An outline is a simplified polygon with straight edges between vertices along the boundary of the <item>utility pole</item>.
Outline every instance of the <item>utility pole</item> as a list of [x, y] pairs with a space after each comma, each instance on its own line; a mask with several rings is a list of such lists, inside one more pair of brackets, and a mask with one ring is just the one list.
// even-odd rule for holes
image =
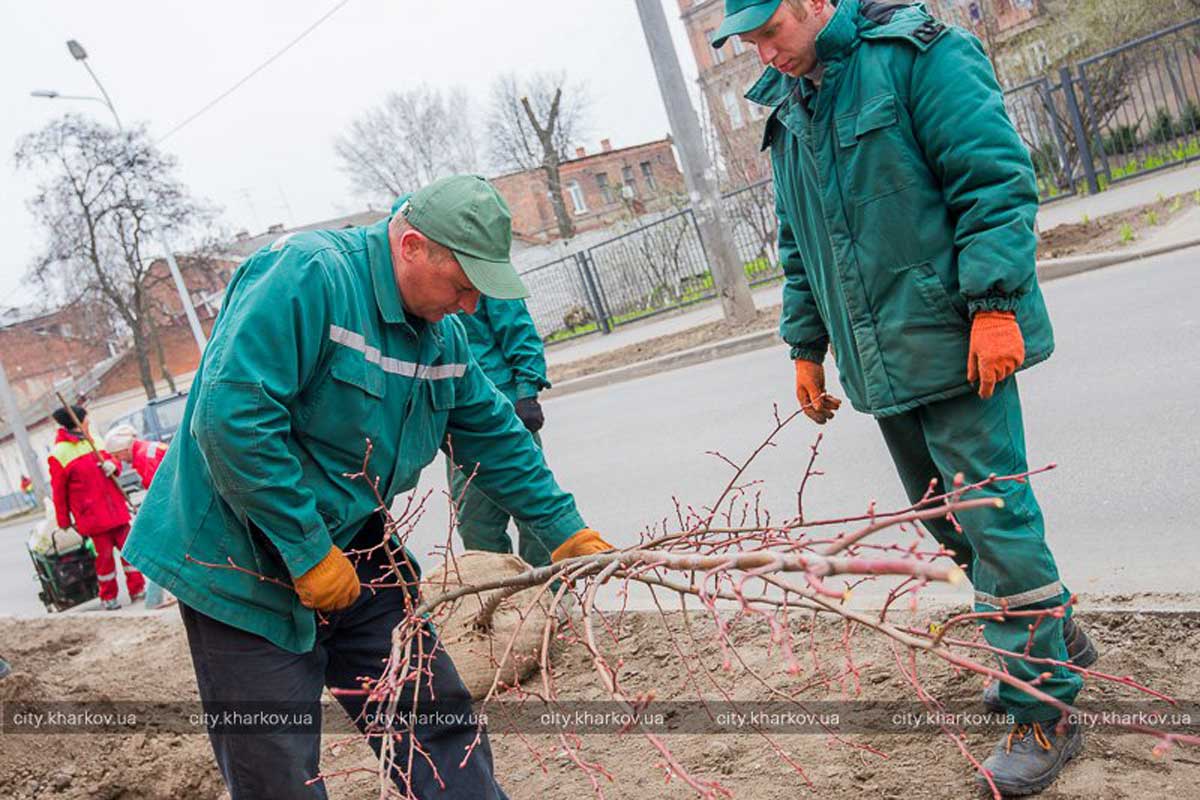
[[724, 213], [715, 169], [705, 149], [699, 121], [694, 111], [662, 6], [662, 0], [635, 0], [668, 117], [674, 142], [679, 149], [687, 188], [697, 222], [702, 245], [711, 267], [715, 286], [726, 319], [743, 322], [753, 319], [755, 310], [748, 283]]
[[50, 492], [43, 475], [41, 467], [32, 448], [26, 427], [15, 397], [12, 392], [3, 363], [0, 361], [0, 397], [4, 405], [6, 419], [13, 433], [26, 465], [27, 473], [31, 478], [39, 504], [46, 498], [50, 497]]

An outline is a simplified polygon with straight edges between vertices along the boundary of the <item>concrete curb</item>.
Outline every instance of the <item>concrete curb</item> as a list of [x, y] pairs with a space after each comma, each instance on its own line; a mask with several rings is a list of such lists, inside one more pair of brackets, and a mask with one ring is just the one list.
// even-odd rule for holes
[[[766, 330], [711, 343], [562, 382], [542, 394], [543, 399], [551, 399], [578, 392], [610, 385], [768, 347], [783, 344], [775, 330]], [[1042, 260], [1036, 264], [1039, 281], [1049, 281], [1122, 263], [1144, 259], [1200, 245], [1200, 237], [1184, 241], [1148, 248]]]
[[1200, 237], [1187, 240], [1148, 248], [1100, 253], [1044, 260], [1037, 263], [1039, 281], [1048, 281], [1121, 263], [1143, 259], [1197, 246], [1200, 246]]

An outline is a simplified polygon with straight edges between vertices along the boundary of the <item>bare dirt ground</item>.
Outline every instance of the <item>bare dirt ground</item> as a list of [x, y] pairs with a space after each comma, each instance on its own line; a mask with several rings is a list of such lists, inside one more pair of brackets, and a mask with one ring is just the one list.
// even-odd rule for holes
[[[1200, 205], [1200, 200], [1195, 193], [1190, 192], [1166, 198], [1132, 209], [1079, 223], [1061, 225], [1042, 233], [1039, 239], [1037, 258], [1044, 259], [1090, 254], [1137, 246], [1157, 228], [1167, 225], [1176, 217]], [[712, 322], [683, 331], [626, 346], [613, 351], [550, 367], [549, 378], [553, 384], [751, 333], [772, 329], [778, 325], [780, 306], [774, 305], [758, 311], [755, 319], [747, 323], [735, 324], [724, 321]]]
[[[803, 776], [757, 734], [667, 734], [662, 737], [679, 761], [699, 778], [719, 780], [736, 798], [972, 798], [972, 767], [944, 735], [929, 733], [857, 733], [836, 741], [826, 734], [776, 735], [773, 740], [803, 769]], [[689, 655], [681, 659], [657, 614], [637, 613], [621, 619], [622, 680], [634, 689], [655, 689], [657, 700], [687, 697], [691, 679], [705, 685], [710, 674], [742, 700], [771, 698], [771, 688], [800, 693], [805, 700], [911, 700], [912, 688], [899, 672], [891, 647], [860, 630], [851, 633], [848, 662], [841, 626], [797, 620], [796, 631], [805, 667], [799, 676], [788, 675], [778, 654], [765, 651], [763, 631], [754, 622], [737, 625], [732, 632], [747, 666], [763, 678], [762, 684], [739, 670], [723, 673], [710, 619], [693, 616], [690, 637], [679, 614], [671, 614], [666, 627]], [[0, 682], [0, 701], [195, 700], [195, 685], [182, 627], [173, 616], [111, 619], [78, 616], [33, 620], [0, 620], [0, 651], [14, 664], [15, 674]], [[163, 732], [98, 735], [0, 734], [0, 798], [142, 800], [218, 800], [224, 792], [204, 735]], [[1166, 694], [1192, 701], [1200, 696], [1200, 613], [1146, 614], [1113, 610], [1088, 613], [1087, 607], [1109, 605], [1118, 597], [1085, 601], [1079, 616], [1102, 649], [1098, 669], [1117, 675], [1135, 675]], [[1200, 752], [1179, 747], [1157, 758], [1147, 737], [1110, 730], [1090, 732], [1085, 750], [1043, 798], [1109, 798], [1192, 797], [1200, 780]], [[495, 724], [492, 738], [500, 780], [513, 800], [594, 796], [590, 784], [547, 734], [516, 735]], [[637, 733], [584, 735], [582, 755], [605, 765], [613, 780], [600, 780], [606, 797], [643, 800], [695, 796], [677, 781], [664, 783], [657, 753]], [[978, 677], [959, 675], [928, 658], [918, 659], [921, 684], [940, 700], [974, 702], [983, 685]], [[576, 650], [568, 648], [559, 656], [555, 679], [562, 701], [601, 698], [592, 664]], [[328, 772], [372, 764], [370, 750], [353, 739], [325, 754], [321, 768]], [[360, 775], [330, 781], [330, 797], [360, 800], [378, 796], [374, 779]], [[1080, 700], [1093, 701], [1132, 697], [1128, 691], [1092, 683]], [[967, 746], [980, 759], [989, 752], [997, 733], [974, 732], [967, 735]], [[345, 737], [327, 732], [326, 746]], [[847, 673], [852, 662], [858, 679]]]

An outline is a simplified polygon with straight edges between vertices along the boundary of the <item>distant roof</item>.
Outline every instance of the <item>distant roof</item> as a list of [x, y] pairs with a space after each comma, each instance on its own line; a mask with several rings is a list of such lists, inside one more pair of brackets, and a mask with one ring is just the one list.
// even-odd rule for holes
[[370, 225], [390, 215], [390, 210], [368, 210], [340, 217], [286, 229], [280, 228], [252, 236], [235, 240], [225, 245], [225, 253], [243, 258], [248, 256], [285, 234], [289, 233], [316, 230], [332, 230]]
[[[663, 138], [623, 147], [589, 153], [581, 157], [568, 158], [560, 162], [560, 166], [574, 165], [594, 158], [614, 156], [626, 151], [664, 144], [673, 145], [672, 137], [668, 136]], [[538, 171], [543, 168], [539, 166], [527, 169], [519, 169], [489, 178], [489, 180], [496, 180], [510, 177], [530, 172]]]
[[62, 309], [50, 308], [33, 304], [17, 307], [0, 307], [0, 328], [18, 324], [53, 314]]

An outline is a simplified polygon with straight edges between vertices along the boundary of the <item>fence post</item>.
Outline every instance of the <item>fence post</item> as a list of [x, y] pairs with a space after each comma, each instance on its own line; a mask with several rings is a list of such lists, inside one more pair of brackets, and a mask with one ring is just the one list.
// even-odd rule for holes
[[1061, 84], [1068, 112], [1070, 117], [1080, 161], [1083, 167], [1090, 194], [1098, 194], [1100, 190], [1090, 145], [1078, 104], [1070, 68], [1064, 66], [1059, 71]]
[[574, 258], [579, 269], [592, 311], [602, 334], [609, 334], [613, 330], [597, 288], [594, 274], [585, 250], [574, 253]]

